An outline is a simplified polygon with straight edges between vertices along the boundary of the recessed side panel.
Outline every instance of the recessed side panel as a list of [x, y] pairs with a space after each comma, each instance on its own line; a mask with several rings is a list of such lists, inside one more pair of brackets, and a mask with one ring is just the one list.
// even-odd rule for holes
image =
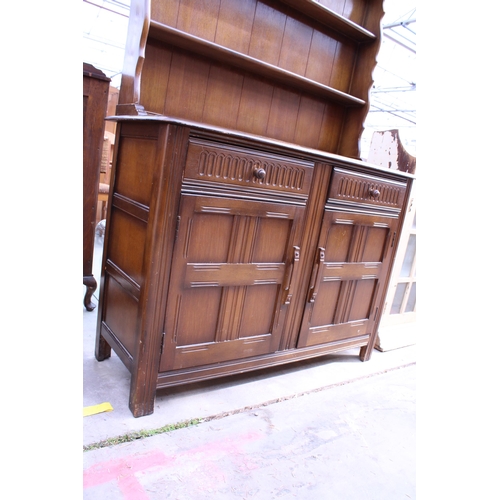
[[106, 284], [106, 296], [107, 300], [106, 307], [106, 312], [102, 322], [105, 327], [114, 338], [115, 342], [121, 345], [132, 360], [135, 356], [135, 350], [138, 320], [138, 300], [129, 293], [116, 279], [108, 277]]
[[106, 260], [111, 262], [114, 266], [118, 268], [134, 282], [141, 287], [144, 279], [143, 272], [143, 264], [146, 233], [146, 223], [120, 210], [114, 210], [112, 220], [112, 224], [108, 224], [107, 230], [110, 232], [109, 242], [106, 255]]
[[120, 148], [114, 186], [114, 193], [126, 199], [131, 200], [148, 208], [151, 199], [156, 162], [156, 148], [157, 142], [155, 139], [130, 137], [124, 136], [120, 138]]

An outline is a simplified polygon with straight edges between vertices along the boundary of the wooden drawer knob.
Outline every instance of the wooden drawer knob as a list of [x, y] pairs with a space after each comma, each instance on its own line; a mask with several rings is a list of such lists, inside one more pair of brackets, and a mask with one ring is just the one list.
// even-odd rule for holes
[[256, 178], [261, 179], [261, 180], [265, 178], [266, 172], [263, 168], [259, 167], [254, 167], [253, 174]]
[[376, 189], [372, 188], [369, 191], [370, 196], [371, 196], [376, 199], [380, 196], [380, 191]]

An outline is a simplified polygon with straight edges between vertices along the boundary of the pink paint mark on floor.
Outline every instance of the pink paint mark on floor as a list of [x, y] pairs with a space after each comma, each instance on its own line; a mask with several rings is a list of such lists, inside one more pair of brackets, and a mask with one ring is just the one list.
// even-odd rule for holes
[[100, 485], [112, 481], [117, 481], [118, 486], [123, 495], [124, 500], [147, 500], [148, 496], [135, 476], [137, 472], [144, 471], [153, 467], [170, 465], [175, 459], [175, 457], [168, 457], [161, 452], [157, 451], [152, 453], [139, 455], [131, 455], [124, 458], [96, 464], [84, 471], [83, 486], [84, 489], [94, 486]]
[[[181, 452], [170, 457], [158, 450], [147, 453], [129, 455], [125, 457], [95, 464], [84, 471], [83, 489], [101, 485], [115, 480], [125, 500], [148, 500], [148, 496], [137, 477], [136, 473], [144, 473], [149, 469], [157, 467], [173, 467], [177, 465], [182, 468], [183, 463], [192, 463], [196, 461], [206, 469], [206, 477], [216, 481], [224, 478], [224, 473], [217, 463], [218, 457], [230, 457], [237, 467], [243, 467], [247, 469], [253, 469], [259, 466], [251, 463], [242, 448], [245, 444], [262, 438], [263, 434], [256, 432], [251, 432], [220, 440], [215, 440], [201, 446]], [[211, 487], [207, 482], [206, 487]]]

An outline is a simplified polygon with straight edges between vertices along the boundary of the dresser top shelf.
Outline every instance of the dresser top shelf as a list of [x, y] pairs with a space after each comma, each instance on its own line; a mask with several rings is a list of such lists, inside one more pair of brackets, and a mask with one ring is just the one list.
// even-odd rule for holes
[[277, 83], [290, 86], [328, 100], [336, 102], [345, 106], [351, 106], [360, 107], [366, 104], [364, 100], [279, 67], [273, 65], [266, 62], [241, 53], [174, 28], [155, 21], [151, 21], [149, 34], [151, 38], [170, 44], [179, 48], [224, 64], [228, 64], [248, 72], [268, 78]]
[[330, 28], [346, 36], [359, 43], [369, 42], [376, 40], [376, 35], [359, 25], [353, 22], [341, 15], [331, 10], [315, 0], [279, 0], [283, 3], [292, 7], [300, 12]]

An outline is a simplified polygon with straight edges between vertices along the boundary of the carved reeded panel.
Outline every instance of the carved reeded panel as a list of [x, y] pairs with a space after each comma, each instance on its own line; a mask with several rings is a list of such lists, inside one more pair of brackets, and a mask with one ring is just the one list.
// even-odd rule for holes
[[192, 139], [189, 144], [185, 173], [185, 178], [243, 186], [247, 187], [269, 189], [297, 194], [304, 198], [309, 194], [313, 170], [313, 163], [296, 161], [291, 159], [235, 147], [228, 148], [208, 142]]
[[367, 203], [396, 208], [399, 208], [403, 206], [406, 188], [406, 183], [402, 182], [381, 179], [373, 176], [349, 172], [336, 168], [334, 174], [329, 196], [331, 198], [348, 202], [359, 203]]

